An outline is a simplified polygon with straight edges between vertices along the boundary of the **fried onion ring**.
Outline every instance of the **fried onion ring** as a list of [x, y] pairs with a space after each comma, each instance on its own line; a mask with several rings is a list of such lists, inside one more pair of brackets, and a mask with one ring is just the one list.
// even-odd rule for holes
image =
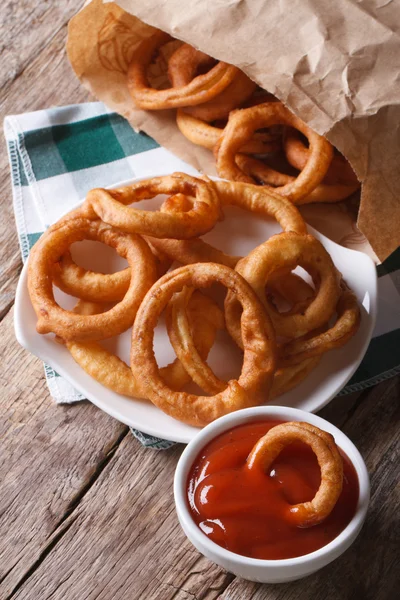
[[[183, 109], [194, 117], [210, 122], [214, 120], [227, 118], [230, 111], [236, 108], [250, 98], [257, 86], [246, 74], [239, 70], [229, 85], [219, 94], [207, 102]], [[168, 65], [168, 74], [173, 87], [182, 87], [188, 85], [194, 78], [199, 67], [203, 67], [211, 66], [214, 61], [210, 57], [190, 46], [186, 44], [177, 49], [170, 59]]]
[[[131, 366], [134, 375], [150, 400], [162, 410], [171, 416], [192, 425], [202, 426], [223, 415], [242, 408], [260, 404], [264, 401], [263, 393], [271, 385], [275, 368], [275, 337], [272, 325], [259, 300], [245, 280], [237, 273], [225, 266], [211, 263], [184, 266], [166, 275], [155, 283], [143, 301], [135, 319], [132, 336]], [[241, 324], [244, 343], [244, 355], [242, 371], [238, 380], [231, 380], [225, 390], [211, 397], [200, 396], [182, 392], [174, 392], [165, 385], [160, 376], [153, 349], [154, 328], [161, 313], [168, 303], [174, 293], [182, 290], [184, 286], [195, 287], [206, 287], [215, 282], [219, 282], [235, 293], [243, 309]]]
[[258, 441], [248, 456], [246, 463], [248, 469], [258, 469], [266, 472], [284, 448], [294, 442], [300, 441], [310, 446], [317, 458], [321, 471], [321, 481], [320, 486], [314, 498], [310, 501], [290, 506], [289, 513], [291, 520], [299, 527], [308, 527], [316, 525], [326, 519], [333, 509], [342, 491], [343, 475], [343, 461], [332, 435], [312, 425], [302, 422], [288, 422], [274, 426]]
[[[295, 168], [301, 171], [305, 166], [309, 157], [309, 150], [300, 138], [298, 131], [288, 127], [284, 137], [284, 149], [287, 161]], [[330, 166], [324, 179], [326, 184], [330, 185], [338, 183], [351, 186], [355, 184], [359, 185], [358, 179], [351, 166], [344, 156], [338, 154], [334, 154]]]
[[333, 148], [327, 140], [315, 132], [279, 102], [271, 102], [231, 112], [227, 125], [215, 149], [217, 160], [217, 171], [220, 176], [227, 179], [251, 183], [255, 183], [254, 179], [245, 174], [235, 162], [235, 157], [245, 143], [249, 141], [257, 129], [268, 127], [278, 124], [289, 125], [301, 131], [309, 140], [310, 156], [304, 169], [295, 180], [285, 185], [276, 188], [275, 192], [288, 197], [292, 202], [296, 202], [309, 195], [312, 191], [323, 179], [327, 171], [333, 156]]
[[[66, 346], [77, 364], [87, 373], [101, 384], [117, 393], [131, 397], [147, 399], [140, 389], [129, 367], [120, 358], [108, 351], [97, 342], [80, 342], [68, 341]], [[224, 323], [223, 313], [211, 299], [199, 292], [195, 292], [192, 296], [188, 305], [188, 318], [196, 349], [206, 359], [215, 339], [216, 331], [222, 328]], [[180, 390], [190, 381], [190, 377], [180, 361], [177, 359], [172, 363], [161, 369], [160, 374], [166, 385], [175, 390]], [[77, 314], [86, 315], [93, 315], [103, 312], [104, 306], [100, 304], [79, 301], [74, 310]]]
[[[92, 220], [77, 217], [66, 218], [49, 228], [35, 245], [29, 257], [28, 276], [28, 288], [32, 304], [38, 318], [37, 331], [42, 334], [52, 332], [65, 340], [102, 340], [123, 332], [132, 325], [137, 310], [145, 294], [157, 278], [155, 260], [150, 249], [144, 240], [139, 236], [118, 231], [98, 220]], [[79, 315], [59, 307], [54, 298], [52, 276], [54, 266], [69, 248], [71, 244], [84, 239], [100, 241], [114, 248], [121, 257], [126, 258], [131, 268], [131, 277], [129, 287], [123, 299], [114, 307], [102, 314], [89, 316]]]
[[215, 186], [219, 196], [220, 200], [223, 205], [232, 205], [262, 215], [272, 217], [277, 221], [285, 232], [307, 233], [307, 227], [301, 215], [295, 206], [290, 201], [279, 194], [272, 189], [261, 188], [258, 186], [239, 182], [223, 181], [215, 181]]
[[186, 287], [181, 292], [175, 293], [168, 304], [166, 314], [166, 321], [169, 338], [177, 356], [195, 383], [207, 393], [214, 394], [218, 393], [226, 389], [228, 383], [219, 379], [205, 361], [198, 351], [194, 340], [191, 334], [189, 318], [187, 308], [194, 290], [195, 289]]
[[[269, 187], [272, 186], [274, 190], [278, 186], [283, 186], [294, 182], [296, 178], [288, 174], [279, 172], [267, 165], [261, 160], [238, 153], [235, 158], [236, 162], [244, 172], [250, 175]], [[316, 186], [312, 192], [305, 197], [295, 201], [294, 204], [298, 205], [302, 205], [310, 203], [332, 203], [342, 201], [359, 189], [359, 183], [347, 184], [342, 183], [330, 184], [329, 185], [323, 182]]]
[[[266, 216], [275, 218], [284, 231], [293, 231], [300, 234], [307, 234], [307, 227], [297, 208], [287, 199], [277, 194], [254, 185], [234, 182], [216, 181], [214, 183], [222, 205], [231, 205]], [[183, 240], [161, 239], [145, 237], [150, 244], [163, 252], [172, 259], [184, 264], [190, 264], [198, 262], [213, 262], [234, 268], [240, 257], [228, 255], [200, 239]], [[190, 199], [177, 194], [167, 199], [161, 207], [161, 211], [178, 211], [187, 210]]]
[[[127, 85], [131, 96], [137, 107], [146, 110], [156, 110], [201, 104], [213, 98], [223, 91], [233, 80], [237, 75], [240, 69], [220, 61], [209, 71], [192, 79], [187, 85], [161, 90], [151, 88], [147, 76], [147, 70], [156, 51], [172, 39], [170, 35], [158, 30], [155, 34], [143, 40], [135, 52], [127, 73]], [[179, 48], [181, 52], [177, 59], [183, 60], [185, 51], [191, 51], [191, 46], [185, 44]], [[169, 60], [169, 64], [173, 61], [174, 53]]]
[[[305, 310], [315, 296], [315, 291], [306, 281], [294, 273], [288, 273], [273, 278], [270, 282], [268, 286], [274, 294], [276, 293], [285, 300], [293, 305], [292, 310], [297, 312]], [[270, 394], [270, 401], [284, 394], [300, 384], [314, 369], [319, 363], [321, 356], [319, 355], [302, 361], [295, 365], [285, 366], [279, 358], [278, 363], [278, 368], [274, 375], [274, 379]], [[278, 345], [278, 354], [279, 356], [280, 345]]]
[[53, 281], [56, 286], [64, 292], [71, 295], [88, 302], [117, 302], [121, 300], [128, 290], [131, 277], [131, 271], [129, 267], [114, 273], [107, 274], [94, 272], [77, 265], [68, 251], [55, 263], [52, 274]]
[[321, 356], [316, 356], [312, 358], [304, 360], [295, 365], [287, 366], [279, 366], [275, 373], [269, 399], [270, 401], [286, 393], [297, 386], [308, 377], [308, 376], [320, 362]]
[[[178, 109], [176, 119], [177, 125], [183, 135], [193, 143], [211, 150], [216, 146], [223, 132], [223, 129], [214, 125], [211, 125], [206, 121], [187, 113], [181, 109]], [[268, 133], [255, 133], [251, 140], [249, 141], [240, 148], [240, 152], [251, 154], [266, 154], [278, 149], [278, 145], [276, 137]]]
[[[223, 206], [236, 206], [245, 210], [265, 216], [274, 218], [280, 225], [283, 231], [292, 231], [298, 233], [307, 233], [307, 228], [303, 218], [296, 207], [287, 199], [272, 191], [263, 189], [255, 185], [217, 180], [213, 183]], [[175, 194], [167, 199], [163, 204], [161, 208], [161, 212], [180, 212], [187, 211], [193, 206], [193, 199], [189, 196], [181, 194]]]
[[171, 259], [185, 265], [197, 263], [206, 263], [210, 262], [224, 265], [234, 269], [241, 257], [229, 255], [198, 238], [187, 240], [159, 239], [145, 236], [145, 238], [148, 243], [166, 254]]
[[271, 290], [272, 294], [270, 300], [276, 305], [274, 301], [274, 295], [276, 293], [287, 302], [291, 304], [291, 312], [295, 313], [304, 311], [315, 297], [315, 291], [304, 279], [288, 270], [281, 272], [275, 273], [271, 278], [266, 287], [267, 297]]
[[279, 364], [287, 366], [297, 364], [305, 360], [322, 354], [332, 349], [341, 347], [349, 341], [357, 332], [360, 324], [361, 316], [359, 305], [355, 295], [342, 280], [341, 285], [342, 292], [336, 307], [337, 317], [336, 323], [329, 329], [311, 338], [307, 337], [302, 339], [297, 339], [282, 345], [279, 354]]
[[[175, 173], [171, 176], [156, 177], [120, 188], [107, 190], [99, 188], [91, 190], [88, 194], [82, 208], [83, 213], [89, 218], [97, 217], [122, 231], [153, 236], [151, 237], [186, 239], [201, 235], [212, 229], [216, 222], [221, 216], [220, 202], [213, 183], [209, 180], [195, 178], [183, 173]], [[134, 209], [127, 205], [142, 200], [152, 198], [160, 194], [174, 194], [178, 193], [196, 197], [191, 210], [182, 213], [172, 212], [148, 211]]]
[[[65, 292], [89, 302], [115, 302], [121, 300], [129, 287], [130, 275], [129, 268], [111, 274], [95, 273], [76, 265], [68, 252], [56, 263], [53, 274], [55, 284]], [[261, 190], [256, 186], [241, 183], [217, 181], [215, 187], [222, 203], [228, 205], [235, 205], [262, 215], [274, 217], [280, 224], [284, 231], [294, 231], [298, 233], [306, 233], [306, 225], [300, 214], [290, 201], [272, 192]], [[188, 240], [162, 239], [144, 236], [154, 254], [158, 254], [158, 271], [160, 276], [170, 267], [172, 259], [184, 264], [190, 264], [198, 262], [214, 262], [234, 268], [241, 257], [228, 255], [200, 239], [196, 238]], [[194, 199], [178, 192], [167, 199], [161, 207], [160, 212], [184, 212], [191, 208]]]
[[[274, 235], [266, 242], [257, 247], [237, 264], [236, 269], [250, 284], [257, 294], [271, 318], [277, 335], [291, 339], [303, 336], [328, 322], [334, 313], [340, 294], [338, 275], [331, 258], [320, 242], [311, 235], [300, 235], [290, 232]], [[317, 294], [304, 311], [299, 313], [291, 310], [280, 314], [266, 296], [265, 287], [275, 272], [285, 269], [295, 269], [298, 265], [309, 271], [318, 288]], [[240, 307], [229, 290], [225, 300], [225, 311], [226, 325], [230, 334], [239, 347], [242, 347], [240, 332]]]
[[[184, 288], [181, 292], [174, 294], [168, 305], [166, 315], [166, 321], [169, 338], [176, 354], [194, 382], [206, 392], [212, 394], [216, 394], [225, 389], [228, 383], [219, 379], [213, 372], [198, 352], [190, 332], [190, 327], [187, 309], [193, 290], [192, 288]], [[294, 366], [279, 366], [275, 373], [269, 400], [288, 391], [300, 383], [313, 370], [321, 358], [319, 356], [303, 361], [299, 364]], [[296, 274], [288, 273], [283, 277], [275, 278], [270, 282], [271, 288], [288, 301], [294, 302], [296, 305], [309, 300], [314, 296], [314, 289]]]
[[[293, 231], [299, 233], [307, 233], [306, 225], [301, 215], [289, 200], [271, 191], [262, 189], [253, 185], [233, 182], [215, 181], [214, 185], [222, 205], [233, 205], [266, 216], [274, 217], [285, 231]], [[64, 291], [87, 301], [113, 302], [121, 300], [128, 287], [130, 278], [130, 270], [126, 269], [112, 274], [103, 274], [90, 272], [76, 265], [67, 253], [58, 262], [54, 271], [54, 279], [57, 286]], [[195, 238], [188, 240], [162, 239], [146, 236], [146, 240], [154, 252], [163, 253], [163, 260], [166, 256], [183, 264], [190, 264], [198, 262], [214, 262], [234, 268], [241, 257], [228, 255], [205, 242], [201, 239]], [[191, 209], [193, 204], [193, 198], [181, 193], [177, 193], [165, 200], [159, 212], [184, 213]], [[170, 264], [166, 262], [163, 268], [169, 268]]]
[[[60, 289], [66, 293], [88, 302], [98, 302], [103, 303], [120, 301], [124, 296], [128, 290], [131, 277], [131, 271], [129, 267], [113, 273], [100, 273], [87, 270], [76, 264], [72, 257], [70, 252], [66, 252], [57, 262], [54, 266], [52, 277], [55, 285]], [[160, 250], [153, 248], [149, 242], [148, 243], [155, 257], [158, 276], [161, 277], [171, 267], [172, 261], [167, 255]]]
[[[178, 261], [182, 264], [191, 264], [199, 262], [214, 262], [234, 268], [240, 257], [228, 255], [200, 239], [196, 238], [188, 240], [158, 239], [157, 238], [145, 237], [150, 246], [160, 251], [174, 261]], [[192, 206], [192, 202], [188, 197], [181, 194], [176, 194], [166, 199], [160, 209], [163, 212], [180, 212], [189, 210]]]

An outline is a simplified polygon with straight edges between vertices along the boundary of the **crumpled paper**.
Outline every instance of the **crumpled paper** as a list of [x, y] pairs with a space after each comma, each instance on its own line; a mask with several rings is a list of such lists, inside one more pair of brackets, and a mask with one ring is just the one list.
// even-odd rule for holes
[[121, 0], [114, 2], [92, 0], [70, 22], [67, 48], [71, 64], [82, 83], [99, 99], [128, 119], [135, 129], [143, 130], [164, 146], [203, 172], [215, 175], [215, 163], [211, 152], [195, 146], [182, 136], [175, 124], [175, 111], [144, 112], [135, 108], [126, 87], [126, 69], [138, 44], [157, 27], [221, 60], [238, 66], [262, 87], [275, 95], [296, 114], [319, 133], [325, 135], [349, 160], [362, 183], [361, 203], [355, 228], [353, 209], [343, 202], [336, 205], [306, 206], [302, 211], [310, 223], [340, 243], [372, 253], [361, 231], [382, 261], [400, 244], [400, 3], [389, 0], [255, 0], [153, 0]]

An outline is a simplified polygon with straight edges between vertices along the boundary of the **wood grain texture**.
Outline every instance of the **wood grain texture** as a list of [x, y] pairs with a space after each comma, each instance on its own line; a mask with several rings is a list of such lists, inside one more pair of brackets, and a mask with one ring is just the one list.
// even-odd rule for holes
[[13, 598], [49, 598], [53, 600], [79, 598], [83, 589], [86, 599], [117, 600], [128, 598], [164, 599], [181, 598], [206, 598], [212, 600], [232, 577], [199, 555], [191, 546], [180, 529], [174, 509], [172, 485], [175, 466], [183, 447], [179, 445], [168, 451], [160, 452], [145, 449], [131, 436], [127, 436], [102, 474], [63, 526], [69, 528], [58, 543]]
[[[1, 5], [0, 38], [1, 42], [0, 49], [1, 56], [0, 67], [0, 114], [4, 117], [9, 114], [16, 114], [50, 107], [56, 105], [71, 104], [86, 101], [90, 98], [75, 76], [67, 60], [65, 48], [66, 33], [68, 20], [83, 5], [80, 0], [63, 1], [58, 3], [47, 1], [34, 2], [30, 0], [24, 2], [8, 1]], [[12, 207], [10, 172], [4, 138], [0, 155], [0, 207], [2, 217], [0, 221], [0, 246], [2, 254], [0, 274], [0, 320], [12, 305], [19, 273], [22, 266]]]
[[33, 57], [39, 56], [41, 52], [65, 25], [68, 20], [76, 13], [83, 4], [81, 0], [65, 0], [56, 3], [49, 0], [43, 0], [36, 2], [29, 0], [18, 1], [14, 0], [7, 0], [1, 4], [0, 22], [1, 36], [0, 89], [0, 99], [7, 95], [14, 82], [24, 71], [27, 66], [32, 63]]
[[[398, 449], [395, 433], [398, 404], [399, 381], [391, 380], [351, 401], [350, 418], [343, 420], [343, 429], [359, 447], [365, 458], [372, 477], [372, 504], [366, 524], [357, 542], [339, 559], [314, 576], [288, 585], [263, 586], [236, 579], [203, 558], [193, 549], [180, 530], [173, 507], [172, 484], [174, 469], [181, 450], [180, 445], [167, 452], [156, 452], [144, 449], [130, 436], [125, 438], [106, 467], [71, 515], [62, 524], [64, 534], [12, 597], [17, 599], [34, 598], [48, 599], [79, 598], [81, 591], [85, 589], [85, 598], [106, 600], [110, 598], [182, 599], [193, 598], [210, 600], [216, 598], [227, 600], [312, 598], [328, 600], [354, 598], [389, 598], [396, 585], [396, 532], [394, 528], [397, 506], [395, 494], [384, 494], [383, 490], [394, 490], [395, 476], [394, 466]], [[341, 398], [332, 403], [331, 410], [345, 399]]]
[[54, 531], [59, 532], [64, 520], [87, 487], [112, 454], [114, 447], [128, 431], [126, 427], [106, 415], [87, 402], [76, 405], [57, 406], [50, 399], [45, 380], [42, 363], [19, 346], [15, 339], [11, 311], [0, 324], [0, 361], [2, 365], [0, 388], [2, 403], [0, 426], [0, 479], [1, 483], [0, 510], [0, 599], [6, 597], [30, 569], [54, 538]]

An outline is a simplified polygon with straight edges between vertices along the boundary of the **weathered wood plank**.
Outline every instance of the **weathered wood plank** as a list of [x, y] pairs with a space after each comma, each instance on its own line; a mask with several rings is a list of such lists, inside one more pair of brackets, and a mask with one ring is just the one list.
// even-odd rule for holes
[[[154, 453], [139, 447], [129, 436], [123, 442], [105, 470], [65, 524], [70, 524], [70, 528], [15, 595], [14, 598], [77, 598], [83, 588], [88, 599], [122, 598], [127, 595], [134, 598], [214, 598], [230, 580], [221, 570], [199, 556], [180, 531], [173, 506], [172, 483], [175, 465], [181, 450], [178, 446], [168, 452]], [[372, 390], [344, 428], [353, 438], [361, 432], [372, 439], [372, 448], [376, 445], [374, 437], [382, 437], [380, 452], [388, 457], [392, 451], [393, 430], [388, 430], [394, 411], [393, 398], [397, 388], [389, 382], [376, 391]], [[232, 582], [221, 598], [251, 598], [250, 590], [256, 589], [261, 598], [291, 598], [290, 586], [268, 587], [250, 585], [246, 582]], [[311, 580], [315, 593], [310, 597], [321, 598], [327, 573], [308, 579], [306, 586], [303, 581], [292, 585], [296, 594], [302, 593], [305, 599]], [[358, 570], [353, 565], [346, 577], [346, 587], [333, 580], [330, 599], [339, 591], [345, 593], [350, 582], [348, 589], [353, 592]], [[371, 432], [365, 426], [378, 406], [382, 414], [379, 426]], [[363, 535], [374, 539], [377, 533], [370, 520]], [[375, 471], [375, 477], [381, 477], [384, 464], [380, 462]], [[328, 568], [339, 575], [344, 568], [334, 564]], [[392, 508], [388, 506], [388, 524], [393, 522]], [[351, 553], [359, 561], [359, 543]], [[364, 452], [370, 464], [374, 453]], [[362, 561], [373, 561], [362, 553]], [[385, 574], [390, 584], [391, 579], [385, 566]], [[344, 562], [349, 561], [347, 552]], [[389, 479], [395, 476], [389, 472]]]
[[174, 509], [172, 486], [174, 470], [183, 446], [176, 446], [169, 451], [157, 452], [145, 449], [131, 436], [127, 436], [99, 478], [64, 525], [70, 527], [31, 576], [12, 598], [80, 599], [83, 589], [86, 599], [117, 600], [124, 598], [169, 599], [203, 598], [210, 600], [216, 598], [232, 577], [200, 556], [191, 546], [180, 529]]
[[[357, 598], [365, 600], [390, 600], [398, 596], [399, 568], [399, 550], [398, 543], [400, 532], [398, 516], [398, 508], [400, 499], [397, 470], [400, 446], [396, 432], [398, 431], [400, 384], [399, 379], [392, 379], [371, 390], [365, 395], [353, 415], [344, 421], [342, 429], [355, 443], [364, 457], [371, 476], [371, 504], [365, 525], [359, 537], [350, 549], [333, 563], [314, 575], [297, 582], [273, 586], [253, 584], [236, 578], [220, 596], [221, 600], [307, 600], [311, 599], [342, 600]], [[330, 409], [333, 415], [336, 399]]]
[[73, 15], [80, 9], [83, 4], [81, 0], [63, 0], [63, 2], [55, 3], [48, 0], [42, 0], [41, 2], [6, 0], [1, 7], [0, 33], [1, 45], [0, 50], [1, 54], [0, 71], [0, 99], [7, 95], [11, 86], [24, 70], [49, 42]]
[[[89, 590], [88, 598], [108, 598], [107, 593], [117, 598], [129, 591], [135, 597], [158, 598], [162, 588], [164, 598], [215, 598], [231, 578], [199, 556], [190, 546], [178, 528], [172, 504], [172, 482], [173, 472], [180, 449], [176, 448], [172, 452], [155, 454], [141, 448], [132, 440], [126, 439], [99, 479], [70, 518], [62, 524], [61, 531], [67, 530], [43, 562], [21, 588], [15, 597], [48, 598], [77, 597], [83, 577], [85, 590]], [[345, 427], [346, 432], [359, 444], [369, 463], [378, 457], [373, 481], [382, 479], [379, 457], [392, 451], [387, 439], [395, 439], [393, 428], [388, 427], [392, 420], [398, 386], [395, 382], [388, 382], [369, 393]], [[234, 582], [228, 588], [233, 595], [238, 585], [238, 595], [225, 597], [249, 598], [254, 587], [245, 582]], [[17, 413], [12, 421], [18, 424], [36, 417], [31, 402], [26, 401], [26, 416]], [[316, 580], [313, 597], [318, 597], [326, 583], [326, 576], [316, 576], [306, 581]], [[277, 598], [291, 598], [289, 585], [270, 588], [279, 591]], [[257, 598], [275, 598], [264, 585], [257, 589]], [[54, 537], [49, 536], [34, 557], [54, 542]], [[26, 390], [17, 388], [15, 397], [11, 396], [11, 408], [16, 397], [25, 396]], [[300, 582], [292, 585], [296, 598], [304, 588]], [[11, 365], [21, 363], [11, 350], [9, 360]], [[335, 564], [327, 568], [340, 575], [343, 569]], [[381, 421], [376, 431], [374, 411], [379, 412]], [[33, 439], [38, 441], [39, 459], [42, 440], [38, 433]], [[333, 583], [331, 598], [338, 592], [337, 584]], [[122, 595], [115, 595], [115, 585], [121, 586]], [[56, 433], [60, 424], [56, 419], [52, 433]], [[76, 427], [79, 432], [81, 415], [79, 411]], [[393, 522], [393, 516], [388, 508], [388, 523]], [[129, 573], [120, 582], [120, 571]], [[71, 423], [64, 423], [67, 437]], [[151, 565], [146, 565], [148, 555], [152, 556]], [[369, 535], [375, 544], [375, 530]], [[137, 564], [130, 565], [132, 553]], [[35, 522], [40, 528], [42, 523], [36, 516]], [[166, 562], [166, 568], [160, 567], [161, 559]], [[357, 558], [357, 549], [349, 551]], [[345, 398], [334, 401], [343, 404]], [[390, 481], [385, 481], [385, 487], [390, 487]], [[159, 515], [162, 523], [155, 519], [155, 515]], [[77, 573], [76, 567], [77, 562], [81, 565]], [[33, 488], [28, 485], [27, 489], [32, 493]], [[99, 569], [102, 573], [100, 586]], [[347, 554], [342, 560], [348, 562]], [[188, 562], [186, 552], [191, 556]], [[389, 586], [391, 580], [386, 577]]]
[[5, 598], [37, 560], [52, 537], [53, 530], [57, 528], [113, 453], [115, 447], [129, 429], [112, 419], [87, 402], [69, 406], [57, 406], [50, 399], [45, 381], [42, 363], [18, 346], [14, 336], [11, 310], [0, 325], [0, 360], [2, 367], [0, 378], [0, 390], [2, 401], [0, 428], [0, 479], [1, 483], [0, 508], [0, 598]]
[[359, 404], [363, 402], [366, 397], [373, 391], [370, 388], [360, 392], [354, 392], [354, 393], [342, 396], [336, 398], [326, 406], [322, 410], [318, 412], [318, 415], [332, 423], [337, 427], [341, 428], [348, 418], [356, 411]]
[[[71, 7], [81, 3], [74, 0], [69, 9], [65, 8], [64, 20], [61, 25], [57, 22], [54, 26], [49, 14], [45, 19], [48, 35], [43, 37], [43, 46], [45, 41], [46, 45], [37, 57], [34, 53], [30, 56], [31, 62], [15, 80], [3, 99], [0, 111], [2, 115], [15, 114], [47, 108], [51, 106], [76, 103], [89, 100], [89, 96], [75, 76], [67, 60], [65, 49], [66, 27], [70, 12], [74, 12]], [[9, 165], [4, 140], [3, 141], [3, 150], [0, 154], [0, 206], [2, 217], [0, 221], [0, 246], [2, 253], [2, 257], [0, 273], [0, 320], [12, 304], [21, 264], [17, 233], [15, 228], [12, 201]], [[8, 33], [7, 22], [0, 31], [2, 35], [5, 27]], [[21, 5], [12, 1], [13, 9]], [[21, 58], [21, 65], [25, 66], [26, 60]], [[42, 6], [43, 2], [37, 3], [28, 4]], [[55, 26], [58, 27], [58, 33], [54, 36]], [[0, 64], [4, 68], [4, 60]], [[34, 15], [36, 9], [32, 8]]]

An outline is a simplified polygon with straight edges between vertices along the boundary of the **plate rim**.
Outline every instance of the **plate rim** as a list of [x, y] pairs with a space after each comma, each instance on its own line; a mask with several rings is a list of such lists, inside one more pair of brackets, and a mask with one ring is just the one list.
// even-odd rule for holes
[[[48, 364], [98, 408], [129, 427], [138, 428], [136, 424], [126, 423], [126, 416], [122, 415], [119, 410], [114, 409], [112, 404], [98, 398], [81, 386], [63, 365], [53, 363], [52, 358], [37, 348], [25, 335], [21, 306], [27, 286], [28, 257], [20, 274], [16, 290], [14, 312], [14, 328], [16, 339], [21, 346], [39, 359]], [[347, 383], [361, 364], [371, 340], [376, 321], [378, 308], [377, 295], [377, 288], [378, 280], [375, 264], [369, 256], [357, 250], [346, 248], [331, 240], [306, 223], [308, 231], [321, 241], [325, 241], [337, 247], [341, 252], [355, 254], [358, 261], [363, 261], [373, 277], [368, 277], [370, 302], [367, 325], [368, 332], [365, 338], [357, 360], [353, 363], [349, 373], [341, 384], [341, 387], [326, 397], [324, 401], [319, 403], [318, 406], [306, 412], [316, 413], [329, 403]], [[195, 436], [185, 435], [169, 435], [167, 430], [160, 436], [159, 430], [154, 429], [150, 423], [145, 430], [141, 424], [140, 431], [152, 436], [180, 443], [187, 443]], [[150, 178], [148, 176], [140, 176], [120, 181], [106, 187], [106, 189], [112, 189]], [[74, 205], [59, 218], [82, 205], [84, 198]], [[169, 173], [160, 173], [151, 177], [158, 177]], [[195, 432], [201, 428], [193, 428]], [[101, 386], [106, 390], [106, 386]]]

